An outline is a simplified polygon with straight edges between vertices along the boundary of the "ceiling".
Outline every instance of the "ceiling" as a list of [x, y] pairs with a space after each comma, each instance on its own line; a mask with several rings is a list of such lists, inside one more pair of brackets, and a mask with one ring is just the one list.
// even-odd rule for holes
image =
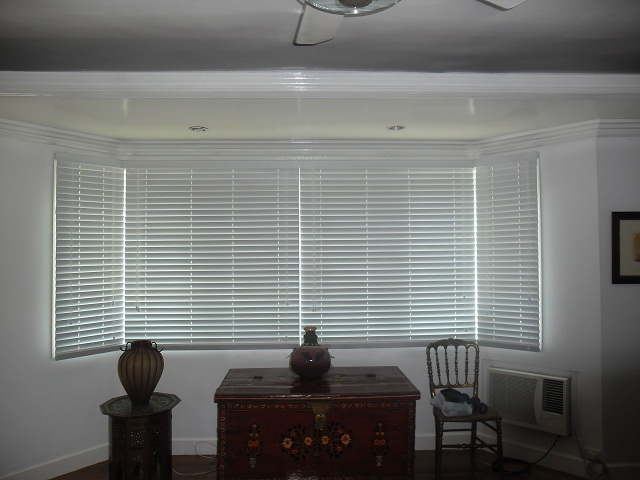
[[[0, 0], [0, 118], [7, 122], [20, 122], [120, 140], [360, 140], [453, 140], [470, 141], [597, 119], [640, 119], [640, 2], [636, 0], [528, 0], [511, 10], [501, 11], [476, 0], [403, 0], [387, 10], [360, 17], [345, 17], [332, 41], [312, 46], [296, 46], [293, 42], [303, 6], [298, 0]], [[187, 128], [193, 125], [207, 126], [209, 131], [196, 133]], [[401, 130], [387, 130], [392, 125], [406, 126]]]

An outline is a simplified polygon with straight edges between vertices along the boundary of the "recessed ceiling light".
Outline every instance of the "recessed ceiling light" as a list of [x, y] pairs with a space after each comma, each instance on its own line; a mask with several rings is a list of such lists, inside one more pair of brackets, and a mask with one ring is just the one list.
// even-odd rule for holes
[[204, 126], [190, 126], [189, 129], [190, 130], [194, 132], [202, 133], [208, 131], [208, 128]]
[[388, 126], [387, 129], [393, 131], [399, 131], [405, 129], [405, 126], [403, 125], [391, 125], [393, 126]]

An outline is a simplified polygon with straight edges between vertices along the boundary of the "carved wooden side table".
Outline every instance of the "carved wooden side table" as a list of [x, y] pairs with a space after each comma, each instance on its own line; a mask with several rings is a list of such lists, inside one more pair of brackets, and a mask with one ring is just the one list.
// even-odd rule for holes
[[174, 394], [154, 393], [146, 406], [133, 406], [128, 396], [116, 397], [100, 405], [101, 412], [109, 417], [109, 468], [110, 480], [164, 480], [172, 478], [172, 444], [171, 411], [181, 400]]

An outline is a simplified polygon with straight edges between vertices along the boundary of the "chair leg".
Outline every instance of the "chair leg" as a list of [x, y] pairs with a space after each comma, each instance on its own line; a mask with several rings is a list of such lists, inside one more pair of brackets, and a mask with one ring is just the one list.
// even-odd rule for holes
[[471, 472], [475, 475], [475, 459], [477, 447], [477, 423], [473, 422], [471, 425], [471, 431], [470, 454], [470, 464]]
[[443, 437], [444, 423], [439, 421], [436, 418], [435, 426], [436, 424], [436, 448], [435, 455], [436, 457], [435, 462], [435, 466], [436, 480], [441, 480], [442, 464], [442, 451]]
[[496, 428], [497, 452], [497, 465], [500, 479], [504, 480], [503, 463], [503, 448], [502, 435], [501, 420], [496, 420], [496, 425], [495, 423]]

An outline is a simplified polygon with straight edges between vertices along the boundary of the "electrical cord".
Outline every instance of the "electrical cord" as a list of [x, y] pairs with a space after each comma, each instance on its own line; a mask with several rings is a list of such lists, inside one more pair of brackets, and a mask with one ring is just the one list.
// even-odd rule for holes
[[[509, 458], [503, 458], [502, 473], [505, 476], [517, 476], [529, 472], [534, 465], [542, 461], [553, 449], [562, 436], [557, 436], [554, 442], [545, 454], [540, 458], [533, 462], [527, 462], [521, 459]], [[591, 479], [596, 480], [607, 480], [609, 477], [609, 472], [605, 463], [598, 459], [588, 459], [582, 446], [579, 437], [574, 430], [573, 435], [576, 439], [581, 457], [585, 464], [586, 472]], [[523, 466], [520, 470], [509, 471], [505, 470], [505, 464], [514, 464]], [[497, 460], [492, 463], [492, 469], [500, 474], [500, 467]]]
[[[181, 473], [172, 468], [172, 472], [177, 475], [185, 477], [192, 477], [204, 475], [211, 473], [213, 473], [217, 470], [215, 468], [213, 469], [202, 472], [192, 473], [186, 474], [188, 473]], [[207, 459], [213, 461], [216, 457], [200, 454], [198, 453], [197, 449], [198, 445], [203, 443], [216, 447], [216, 445], [212, 443], [203, 441], [198, 441], [194, 446], [194, 452], [198, 457]]]
[[583, 448], [581, 443], [580, 438], [576, 431], [572, 431], [573, 435], [576, 439], [580, 455], [585, 464], [585, 468], [588, 475], [590, 479], [597, 480], [605, 480], [609, 478], [609, 471], [607, 466], [602, 460], [598, 459], [588, 459], [584, 449]]
[[[527, 462], [525, 460], [507, 457], [503, 457], [502, 462], [502, 466], [500, 466], [499, 461], [495, 460], [492, 464], [492, 468], [495, 472], [502, 473], [502, 475], [507, 477], [516, 476], [529, 472], [531, 470], [532, 466], [542, 461], [553, 449], [561, 437], [562, 436], [557, 436], [553, 443], [544, 455], [534, 462]], [[504, 465], [519, 465], [521, 469], [515, 470], [506, 470]]]
[[214, 443], [202, 441], [197, 441], [194, 447], [194, 451], [197, 456], [203, 458], [211, 460], [215, 460], [215, 456], [209, 456], [197, 453], [197, 448], [199, 444], [206, 444], [211, 446], [215, 448], [218, 446]]

